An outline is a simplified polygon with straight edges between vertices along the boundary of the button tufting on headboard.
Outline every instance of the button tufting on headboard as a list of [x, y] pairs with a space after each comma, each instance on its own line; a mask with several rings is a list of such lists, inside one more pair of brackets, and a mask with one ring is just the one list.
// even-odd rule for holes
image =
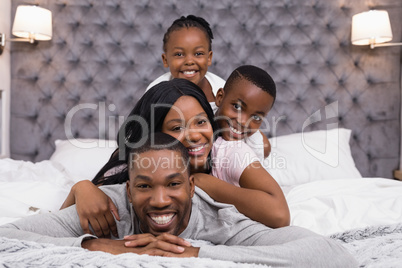
[[[48, 159], [54, 149], [54, 140], [66, 138], [64, 123], [71, 110], [78, 105], [91, 104], [98, 108], [86, 108], [73, 113], [71, 133], [76, 137], [89, 138], [101, 137], [114, 139], [122, 116], [126, 116], [143, 93], [149, 83], [168, 70], [164, 68], [161, 60], [163, 35], [170, 24], [181, 15], [193, 14], [204, 17], [210, 24], [213, 31], [213, 58], [210, 71], [226, 79], [233, 69], [242, 64], [254, 64], [267, 70], [277, 83], [277, 100], [267, 119], [271, 128], [265, 132], [268, 137], [302, 131], [303, 122], [315, 112], [338, 100], [339, 113], [336, 118], [339, 126], [352, 129], [351, 147], [358, 168], [364, 176], [391, 177], [399, 162], [400, 58], [400, 48], [388, 48], [371, 50], [367, 47], [355, 47], [350, 44], [351, 15], [370, 9], [366, 0], [346, 1], [315, 0], [283, 1], [268, 0], [246, 1], [201, 0], [197, 1], [152, 0], [142, 1], [121, 0], [105, 1], [58, 0], [12, 0], [12, 12], [20, 4], [39, 4], [53, 11], [53, 41], [39, 43], [35, 48], [14, 42], [11, 46], [12, 75], [11, 96], [11, 154], [13, 158], [37, 161]], [[402, 9], [390, 8], [396, 0], [384, 0], [381, 7], [389, 10], [395, 40], [401, 40]], [[326, 129], [328, 123], [334, 123], [334, 117], [327, 122], [325, 118], [304, 130]], [[107, 126], [115, 124], [115, 129], [98, 130], [101, 118], [109, 121], [101, 123]], [[272, 133], [272, 124], [276, 124], [277, 133]]]

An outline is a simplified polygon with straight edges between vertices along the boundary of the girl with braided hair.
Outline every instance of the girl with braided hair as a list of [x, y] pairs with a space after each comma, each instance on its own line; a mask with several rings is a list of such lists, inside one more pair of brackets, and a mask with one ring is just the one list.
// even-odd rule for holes
[[225, 81], [215, 74], [208, 72], [208, 68], [212, 62], [212, 44], [213, 34], [208, 22], [203, 18], [192, 15], [188, 15], [187, 17], [183, 16], [173, 22], [164, 35], [163, 40], [163, 50], [162, 59], [164, 67], [169, 68], [170, 72], [164, 74], [155, 80], [148, 86], [147, 90], [162, 81], [167, 81], [176, 78], [181, 78], [186, 79], [194, 83], [200, 87], [206, 96], [214, 112], [218, 109], [215, 104], [215, 96], [219, 89], [224, 87]]

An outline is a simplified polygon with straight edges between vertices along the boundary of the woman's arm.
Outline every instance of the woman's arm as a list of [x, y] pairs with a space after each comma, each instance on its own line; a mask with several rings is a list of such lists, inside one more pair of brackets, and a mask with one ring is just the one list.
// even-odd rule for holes
[[71, 206], [75, 204], [74, 186], [75, 188], [76, 184], [75, 184], [71, 189], [66, 199], [63, 203], [61, 207], [60, 206], [60, 210]]
[[254, 220], [262, 223], [271, 228], [276, 228], [288, 226], [290, 222], [290, 212], [284, 195], [280, 187], [270, 174], [261, 166], [260, 162], [256, 161], [251, 163], [242, 173], [239, 181], [240, 187], [230, 184], [215, 177], [205, 174], [195, 174], [195, 179], [196, 185], [205, 191], [215, 200], [219, 202], [233, 204], [239, 212]]
[[85, 233], [92, 233], [89, 228], [89, 224], [90, 224], [95, 234], [99, 237], [110, 237], [110, 232], [116, 237], [118, 237], [117, 229], [113, 214], [117, 220], [120, 220], [117, 208], [108, 196], [90, 181], [88, 180], [84, 180], [75, 184], [70, 191], [70, 192], [63, 204], [61, 209], [65, 208], [74, 204], [76, 204], [76, 209], [80, 219], [80, 225]]

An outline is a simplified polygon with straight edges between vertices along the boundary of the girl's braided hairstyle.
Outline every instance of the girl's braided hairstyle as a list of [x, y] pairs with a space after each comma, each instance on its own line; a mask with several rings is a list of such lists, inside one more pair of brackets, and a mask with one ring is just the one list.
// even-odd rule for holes
[[204, 31], [209, 41], [209, 51], [213, 50], [212, 49], [212, 44], [213, 34], [209, 24], [206, 20], [201, 17], [199, 17], [192, 15], [188, 15], [187, 17], [183, 16], [178, 19], [175, 20], [164, 35], [163, 40], [163, 49], [166, 53], [166, 45], [172, 32], [180, 29], [185, 27], [187, 28], [194, 27]]

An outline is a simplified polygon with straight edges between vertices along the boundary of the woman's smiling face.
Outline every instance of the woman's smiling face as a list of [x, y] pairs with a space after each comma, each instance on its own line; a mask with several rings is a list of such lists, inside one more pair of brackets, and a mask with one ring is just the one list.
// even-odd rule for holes
[[206, 113], [198, 101], [194, 97], [188, 96], [181, 96], [174, 104], [166, 116], [163, 122], [162, 131], [163, 132], [174, 137], [184, 144], [184, 145], [188, 150], [190, 158], [191, 172], [204, 172], [207, 167], [206, 163], [207, 163], [208, 156], [211, 150], [213, 141], [213, 129]]

